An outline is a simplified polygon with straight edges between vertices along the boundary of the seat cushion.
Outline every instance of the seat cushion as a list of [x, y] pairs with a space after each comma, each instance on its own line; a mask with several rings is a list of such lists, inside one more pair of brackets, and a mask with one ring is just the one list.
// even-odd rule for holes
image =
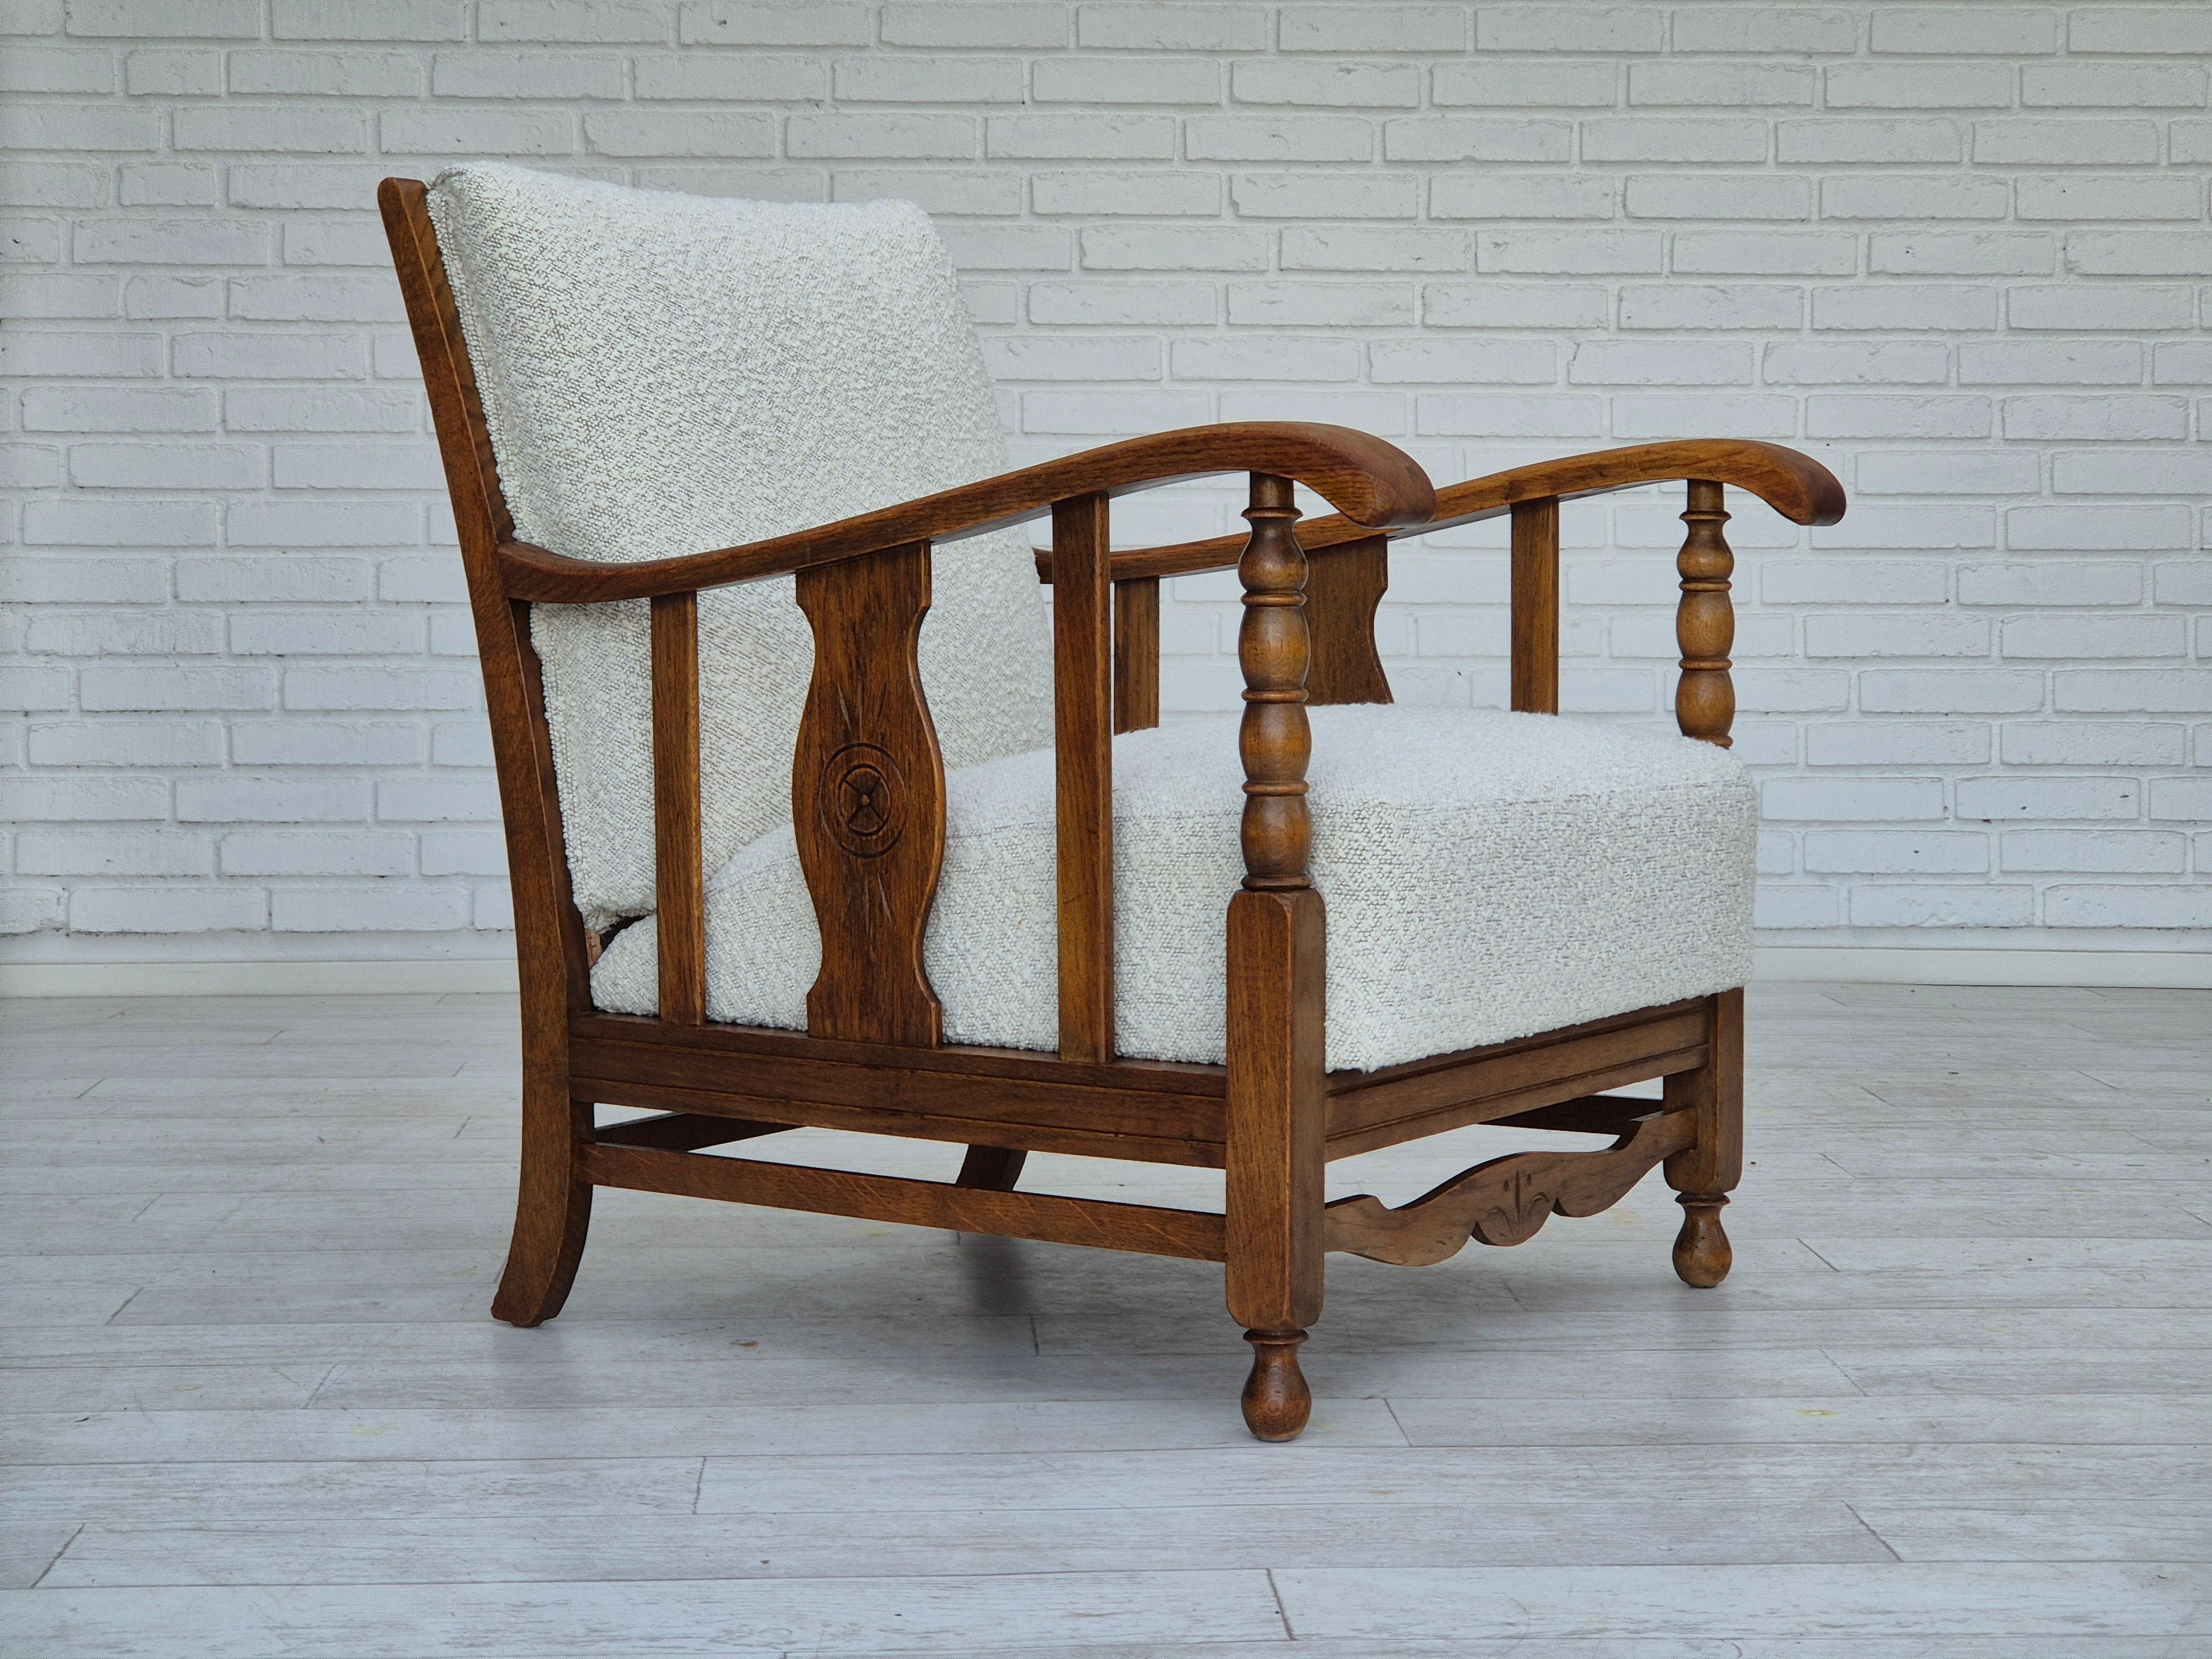
[[[1328, 906], [1328, 1059], [1330, 1068], [1371, 1069], [1743, 985], [1750, 972], [1755, 799], [1740, 763], [1723, 750], [1678, 737], [1541, 715], [1363, 706], [1314, 708], [1312, 876]], [[1117, 1051], [1130, 1057], [1219, 1063], [1224, 1048], [1225, 905], [1243, 875], [1237, 835], [1242, 802], [1234, 716], [1212, 716], [1115, 739]], [[1054, 763], [1045, 750], [949, 773], [946, 854], [924, 953], [950, 1042], [1042, 1049], [1057, 1047]], [[739, 852], [711, 878], [707, 905], [708, 1005], [714, 1020], [804, 1030], [805, 994], [819, 971], [819, 936], [787, 826]], [[608, 1012], [653, 1013], [657, 996], [653, 925], [648, 918], [617, 935], [592, 973], [593, 1000]]]
[[[949, 260], [925, 214], [905, 202], [825, 205], [720, 200], [631, 189], [486, 164], [447, 171], [428, 199], [479, 384], [500, 476], [520, 538], [574, 557], [613, 563], [707, 550], [807, 528], [996, 474], [1007, 466], [999, 414]], [[533, 608], [574, 897], [594, 926], [653, 905], [647, 605], [635, 603]], [[703, 843], [710, 868], [790, 817], [792, 755], [811, 663], [811, 635], [787, 577], [703, 593], [699, 610]], [[921, 635], [921, 669], [947, 764], [963, 767], [1051, 742], [1049, 629], [1026, 536], [1017, 530], [945, 544], [934, 554], [934, 605]]]

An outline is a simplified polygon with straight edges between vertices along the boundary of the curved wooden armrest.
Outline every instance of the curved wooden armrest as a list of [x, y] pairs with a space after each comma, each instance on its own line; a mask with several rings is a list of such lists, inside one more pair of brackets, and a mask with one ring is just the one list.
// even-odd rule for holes
[[1819, 462], [1782, 446], [1756, 441], [1696, 440], [1638, 446], [1538, 463], [1447, 487], [1438, 492], [1437, 512], [1426, 531], [1500, 516], [1519, 501], [1547, 498], [1566, 499], [1669, 481], [1703, 478], [1749, 490], [1786, 517], [1801, 525], [1823, 526], [1838, 522], [1845, 512], [1845, 495], [1838, 481]]
[[[1756, 441], [1693, 440], [1643, 445], [1540, 462], [1438, 489], [1434, 518], [1423, 524], [1392, 527], [1393, 539], [1506, 515], [1519, 502], [1547, 499], [1569, 499], [1662, 482], [1698, 478], [1747, 489], [1796, 523], [1820, 526], [1838, 522], [1845, 513], [1845, 495], [1837, 478], [1816, 460], [1781, 446]], [[1238, 535], [1116, 554], [1111, 571], [1115, 580], [1166, 576], [1223, 568], [1237, 562], [1246, 539]], [[1375, 528], [1340, 515], [1318, 518], [1298, 526], [1297, 540], [1309, 551], [1371, 536]], [[1039, 555], [1040, 575], [1049, 580], [1049, 557]]]
[[863, 515], [742, 546], [618, 566], [578, 560], [519, 541], [504, 542], [497, 550], [507, 592], [514, 599], [566, 603], [597, 603], [687, 592], [783, 574], [901, 544], [973, 535], [1042, 515], [1059, 502], [1094, 495], [1118, 495], [1207, 474], [1239, 471], [1285, 477], [1306, 484], [1340, 510], [1340, 520], [1367, 531], [1423, 524], [1435, 509], [1436, 492], [1420, 465], [1393, 445], [1347, 428], [1308, 422], [1241, 422], [1188, 428], [1139, 438], [1041, 464]]

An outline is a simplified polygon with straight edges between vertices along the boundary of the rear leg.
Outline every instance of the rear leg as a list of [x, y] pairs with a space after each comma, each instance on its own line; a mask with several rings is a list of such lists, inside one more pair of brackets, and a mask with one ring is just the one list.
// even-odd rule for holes
[[563, 1077], [532, 1078], [526, 1073], [520, 1172], [515, 1219], [507, 1264], [491, 1309], [495, 1317], [517, 1326], [536, 1326], [558, 1315], [569, 1292], [586, 1244], [592, 1190], [578, 1166], [578, 1150], [592, 1136], [592, 1104], [569, 1098]]

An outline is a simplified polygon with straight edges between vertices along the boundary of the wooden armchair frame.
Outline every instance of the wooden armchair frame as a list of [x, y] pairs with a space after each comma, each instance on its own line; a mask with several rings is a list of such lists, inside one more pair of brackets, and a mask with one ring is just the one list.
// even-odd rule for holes
[[[1311, 1408], [1297, 1351], [1320, 1311], [1326, 1250], [1413, 1265], [1531, 1237], [1550, 1214], [1595, 1214], [1661, 1162], [1686, 1213], [1673, 1260], [1687, 1283], [1717, 1285], [1730, 1264], [1718, 1213], [1740, 1173], [1741, 992], [1726, 992], [1370, 1073], [1323, 1069], [1324, 905], [1308, 879], [1307, 704], [1390, 700], [1372, 630], [1392, 537], [1510, 514], [1514, 708], [1556, 712], [1558, 502], [1669, 478], [1690, 480], [1680, 609], [1681, 730], [1725, 745], [1733, 708], [1724, 483], [1751, 489], [1799, 523], [1833, 522], [1844, 497], [1822, 467], [1772, 445], [1727, 441], [1660, 444], [1523, 468], [1441, 491], [1393, 447], [1339, 428], [1260, 422], [1197, 428], [1117, 444], [841, 522], [746, 546], [621, 566], [577, 562], [515, 539], [472, 370], [420, 182], [387, 179], [379, 194], [442, 450], [480, 647], [514, 893], [523, 1033], [522, 1165], [513, 1243], [492, 1312], [526, 1327], [559, 1312], [581, 1258], [594, 1187], [625, 1188], [1224, 1262], [1229, 1308], [1254, 1349], [1243, 1412], [1261, 1439], [1296, 1437]], [[946, 1044], [921, 953], [945, 839], [943, 769], [915, 662], [933, 542], [1050, 513], [1054, 535], [1039, 574], [1054, 586], [1060, 1042], [1056, 1054]], [[1234, 564], [1243, 584], [1243, 884], [1228, 904], [1227, 1060], [1221, 1066], [1127, 1060], [1114, 1052], [1111, 734], [1158, 724], [1158, 579]], [[793, 573], [817, 653], [793, 763], [793, 825], [823, 941], [805, 1034], [707, 1021], [696, 595], [702, 588]], [[574, 905], [529, 605], [649, 599], [659, 1013], [652, 1018], [598, 1012], [587, 981], [598, 945]], [[1482, 1121], [1613, 1137], [1607, 1149], [1497, 1158], [1395, 1210], [1366, 1195], [1323, 1205], [1325, 1161]], [[701, 1150], [805, 1125], [947, 1141], [969, 1149], [949, 1184], [702, 1154]], [[1109, 553], [1109, 496], [1222, 471], [1250, 473], [1249, 536]], [[1016, 1191], [1030, 1150], [1224, 1169], [1221, 1214]], [[1340, 509], [1294, 534], [1293, 480]], [[599, 1127], [596, 1104], [653, 1109], [655, 1115]], [[1659, 1103], [1602, 1091], [1663, 1078]]]

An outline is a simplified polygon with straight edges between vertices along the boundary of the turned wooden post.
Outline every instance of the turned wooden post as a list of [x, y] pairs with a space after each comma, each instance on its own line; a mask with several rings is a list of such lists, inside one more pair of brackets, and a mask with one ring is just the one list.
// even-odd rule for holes
[[1247, 872], [1242, 885], [1249, 890], [1308, 890], [1311, 831], [1305, 775], [1311, 748], [1305, 684], [1311, 642], [1304, 611], [1307, 562], [1292, 530], [1297, 517], [1288, 480], [1255, 473], [1251, 484], [1251, 505], [1243, 514], [1253, 526], [1237, 570], [1244, 592], [1237, 651], [1246, 686], [1238, 745], [1246, 778], [1239, 838]]
[[1676, 696], [1677, 725], [1683, 734], [1729, 748], [1735, 703], [1729, 655], [1735, 629], [1729, 589], [1735, 559], [1721, 529], [1730, 516], [1723, 507], [1723, 486], [1717, 482], [1693, 479], [1688, 482], [1686, 509], [1680, 515], [1689, 529], [1677, 560], [1681, 591], [1677, 616], [1677, 635], [1681, 659]]
[[1304, 611], [1306, 562], [1291, 530], [1297, 517], [1288, 479], [1259, 473], [1251, 477], [1250, 538], [1238, 568], [1244, 592], [1238, 655], [1246, 685], [1239, 744], [1245, 777], [1241, 842], [1247, 874], [1228, 912], [1226, 1203], [1226, 1287], [1229, 1305], [1255, 1352], [1242, 1403], [1247, 1425], [1261, 1440], [1290, 1440], [1305, 1427], [1312, 1401], [1297, 1354], [1322, 1306], [1322, 1252], [1324, 908], [1308, 874], [1311, 833], [1305, 775], [1311, 747], [1305, 704], [1310, 642]]
[[[1698, 1288], [1717, 1285], [1729, 1273], [1733, 1255], [1719, 1216], [1740, 1176], [1741, 1161], [1742, 993], [1739, 988], [1713, 998], [1710, 1060], [1699, 1072], [1668, 1076], [1664, 1085], [1667, 1102], [1695, 1110], [1697, 1144], [1667, 1160], [1665, 1175], [1686, 1214], [1672, 1256], [1679, 1277]], [[1683, 519], [1688, 532], [1677, 561], [1682, 596], [1678, 607], [1677, 633], [1681, 658], [1676, 698], [1677, 725], [1684, 735], [1729, 748], [1735, 702], [1729, 671], [1735, 624], [1729, 590], [1735, 559], [1724, 537], [1723, 486], [1717, 481], [1690, 479]]]

